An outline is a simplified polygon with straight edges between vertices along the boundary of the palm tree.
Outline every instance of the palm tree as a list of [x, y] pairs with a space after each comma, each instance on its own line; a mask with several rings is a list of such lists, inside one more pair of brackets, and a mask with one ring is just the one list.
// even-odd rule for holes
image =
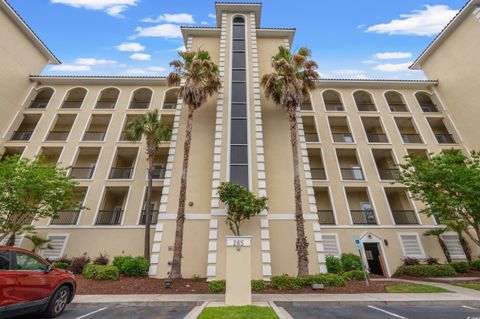
[[309, 273], [308, 268], [308, 243], [305, 233], [303, 216], [299, 167], [298, 140], [297, 111], [304, 100], [308, 97], [309, 91], [313, 89], [315, 85], [315, 81], [319, 78], [316, 62], [310, 60], [311, 52], [308, 48], [300, 48], [296, 53], [292, 53], [287, 47], [280, 46], [276, 55], [272, 57], [272, 62], [273, 72], [262, 77], [261, 85], [265, 88], [265, 96], [284, 108], [288, 115], [290, 130], [290, 138], [292, 151], [294, 180], [295, 200], [295, 215], [297, 235], [296, 248], [298, 259], [298, 275], [306, 275]]
[[[202, 106], [206, 99], [216, 93], [221, 88], [221, 82], [217, 65], [212, 61], [208, 52], [203, 50], [193, 51], [179, 52], [180, 60], [171, 61], [170, 65], [175, 69], [168, 75], [167, 79], [169, 86], [179, 86], [178, 95], [182, 100], [187, 109], [188, 113], [184, 146], [184, 154], [179, 199], [174, 246], [174, 253], [171, 266], [170, 279], [182, 278], [181, 269], [181, 263], [183, 243], [183, 236], [185, 216], [185, 210], [188, 168], [190, 148], [192, 137], [193, 114], [195, 110]], [[183, 79], [185, 83], [181, 83]]]
[[162, 142], [170, 139], [171, 129], [166, 127], [161, 123], [158, 110], [154, 110], [137, 118], [132, 122], [127, 125], [127, 135], [134, 140], [139, 140], [143, 136], [145, 136], [146, 142], [146, 150], [148, 165], [148, 181], [145, 211], [145, 228], [144, 251], [144, 258], [150, 261], [150, 231], [152, 216], [151, 208], [152, 186], [155, 167], [154, 166], [154, 160], [158, 149], [158, 145]]
[[433, 236], [437, 237], [437, 239], [441, 247], [448, 262], [451, 263], [452, 261], [450, 254], [444, 241], [441, 236], [441, 235], [447, 231], [447, 229], [445, 228], [434, 228], [436, 229], [431, 229], [424, 232], [423, 236]]
[[41, 237], [34, 234], [32, 235], [26, 235], [25, 238], [29, 239], [32, 243], [33, 245], [32, 252], [36, 253], [38, 249], [53, 249], [53, 247], [50, 243], [51, 239], [46, 239]]

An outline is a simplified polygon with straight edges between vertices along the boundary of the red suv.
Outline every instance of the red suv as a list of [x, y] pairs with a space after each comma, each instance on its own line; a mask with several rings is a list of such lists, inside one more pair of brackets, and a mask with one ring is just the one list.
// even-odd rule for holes
[[74, 296], [76, 288], [76, 282], [72, 273], [66, 270], [56, 268], [47, 261], [36, 254], [24, 249], [4, 246], [0, 246], [0, 318], [4, 318], [14, 316], [31, 313], [40, 313], [45, 316], [51, 318], [59, 316], [63, 311], [66, 305], [71, 302]]

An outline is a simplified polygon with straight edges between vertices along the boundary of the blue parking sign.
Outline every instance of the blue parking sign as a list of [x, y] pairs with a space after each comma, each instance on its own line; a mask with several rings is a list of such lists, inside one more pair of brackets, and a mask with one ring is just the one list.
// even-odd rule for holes
[[356, 247], [357, 250], [361, 250], [362, 249], [362, 245], [360, 239], [360, 237], [356, 235], [353, 236], [354, 243]]

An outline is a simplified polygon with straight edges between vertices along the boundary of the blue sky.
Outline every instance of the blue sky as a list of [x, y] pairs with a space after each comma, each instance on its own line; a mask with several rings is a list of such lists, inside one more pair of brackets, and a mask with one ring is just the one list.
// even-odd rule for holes
[[[103, 74], [114, 75], [165, 75], [169, 71], [168, 63], [176, 57], [176, 52], [183, 44], [179, 31], [179, 25], [198, 25], [215, 26], [214, 1], [200, 0], [167, 1], [160, 0], [8, 0], [11, 4], [62, 62], [63, 66], [47, 66], [43, 73], [67, 75]], [[443, 27], [464, 4], [466, 0], [403, 0], [399, 1], [385, 0], [267, 0], [263, 1], [262, 27], [297, 27], [294, 47], [307, 46], [312, 50], [322, 76], [340, 78], [399, 78], [412, 79], [423, 78], [423, 73], [416, 71], [408, 71], [407, 67], [424, 49]]]

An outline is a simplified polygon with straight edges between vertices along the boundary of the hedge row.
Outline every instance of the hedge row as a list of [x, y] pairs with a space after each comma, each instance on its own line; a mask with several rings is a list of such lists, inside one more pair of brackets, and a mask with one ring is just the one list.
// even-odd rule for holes
[[405, 275], [413, 276], [418, 277], [442, 277], [455, 276], [457, 273], [454, 267], [450, 265], [410, 265], [408, 266], [400, 266], [397, 270], [396, 275], [400, 276]]

